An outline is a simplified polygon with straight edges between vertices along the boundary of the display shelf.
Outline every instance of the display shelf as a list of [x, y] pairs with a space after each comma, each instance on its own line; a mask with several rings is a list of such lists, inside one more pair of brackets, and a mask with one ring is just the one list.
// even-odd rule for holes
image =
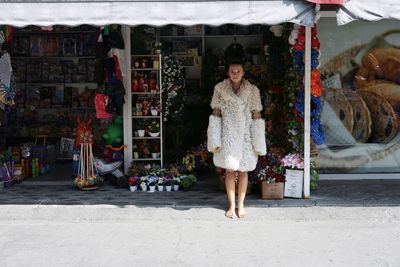
[[28, 59], [32, 58], [37, 59], [96, 59], [96, 56], [11, 56], [11, 59]]
[[[128, 162], [137, 161], [159, 161], [162, 168], [163, 164], [163, 132], [162, 99], [162, 77], [161, 64], [162, 58], [161, 54], [152, 54], [146, 55], [140, 54], [131, 55], [131, 73], [132, 75], [131, 79], [132, 83], [131, 86], [134, 91], [129, 94], [131, 112], [132, 128], [129, 132], [130, 145]], [[140, 136], [133, 136], [133, 133], [142, 122], [146, 128], [148, 126], [155, 121], [160, 127], [160, 135], [156, 137], [148, 136], [138, 137]], [[143, 149], [146, 147], [155, 146], [159, 154], [159, 158], [133, 158], [134, 151], [136, 155], [137, 145]], [[155, 116], [150, 114], [151, 107], [156, 107], [162, 111]], [[149, 114], [147, 115], [134, 115], [136, 114]], [[149, 68], [141, 68], [141, 66], [145, 66]], [[139, 151], [139, 155], [144, 155]], [[146, 119], [148, 119], [148, 125], [147, 123]]]
[[161, 116], [132, 116], [132, 118], [141, 119], [154, 119], [161, 118]]
[[17, 82], [17, 85], [20, 84], [26, 85], [24, 84], [31, 85], [60, 85], [58, 84], [65, 85], [91, 85], [98, 84], [95, 82], [77, 82], [73, 83], [57, 82]]
[[241, 34], [236, 34], [238, 35], [232, 34], [234, 35], [205, 35], [205, 38], [226, 38], [243, 37], [259, 37], [263, 35], [260, 34], [247, 34], [249, 35]]
[[160, 94], [160, 92], [131, 92], [132, 95], [147, 95], [151, 94], [156, 95]]
[[161, 137], [159, 136], [157, 137], [134, 137], [131, 139], [136, 140], [148, 140], [151, 139], [149, 140], [154, 139], [161, 139]]
[[131, 55], [131, 57], [158, 57], [161, 55], [159, 54], [133, 54], [135, 55]]
[[58, 34], [92, 34], [97, 32], [93, 30], [94, 31], [26, 31], [20, 30], [22, 31], [16, 31], [12, 34], [15, 36], [26, 35], [41, 35]]
[[160, 161], [163, 159], [159, 158], [136, 158], [138, 159], [133, 158], [132, 161]]
[[169, 36], [165, 35], [160, 35], [160, 38], [169, 39], [178, 39], [183, 38], [187, 39], [202, 38], [202, 35], [167, 35]]
[[160, 69], [156, 68], [133, 68], [130, 70], [135, 71], [157, 71]]

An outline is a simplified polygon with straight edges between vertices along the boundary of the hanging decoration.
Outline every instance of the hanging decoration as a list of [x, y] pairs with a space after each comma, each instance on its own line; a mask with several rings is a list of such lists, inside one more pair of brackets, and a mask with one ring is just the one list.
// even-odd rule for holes
[[[315, 26], [311, 30], [311, 44], [312, 48], [311, 53], [311, 112], [311, 137], [316, 145], [320, 145], [324, 143], [324, 136], [319, 118], [322, 106], [321, 102], [322, 88], [321, 78], [317, 69], [319, 65], [319, 61], [320, 51], [319, 53], [320, 43], [317, 34], [317, 30]], [[293, 45], [291, 51], [293, 55], [295, 67], [299, 75], [304, 76], [305, 67], [304, 60], [305, 38], [305, 27], [296, 25], [293, 29], [289, 38], [289, 43]], [[296, 113], [302, 121], [304, 118], [304, 91], [300, 90], [297, 95], [295, 105]]]
[[163, 60], [162, 73], [163, 71], [163, 88], [167, 95], [166, 100], [164, 114], [164, 121], [168, 121], [171, 116], [178, 116], [182, 113], [183, 103], [176, 103], [177, 96], [179, 91], [184, 87], [184, 83], [183, 68], [178, 59], [174, 57], [170, 56], [165, 56]]

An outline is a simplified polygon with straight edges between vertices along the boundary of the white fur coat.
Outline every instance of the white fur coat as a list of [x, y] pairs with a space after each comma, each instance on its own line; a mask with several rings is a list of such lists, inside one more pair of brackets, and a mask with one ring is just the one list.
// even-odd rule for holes
[[242, 84], [237, 94], [234, 93], [230, 79], [226, 79], [215, 86], [214, 92], [211, 103], [212, 109], [221, 109], [221, 117], [211, 115], [209, 119], [208, 131], [207, 132], [208, 138], [207, 145], [209, 151], [213, 153], [213, 160], [215, 165], [228, 170], [241, 171], [251, 171], [255, 169], [258, 159], [258, 155], [266, 155], [265, 124], [263, 119], [252, 119], [251, 111], [262, 111], [262, 106], [260, 96], [259, 89], [246, 80], [242, 80]]

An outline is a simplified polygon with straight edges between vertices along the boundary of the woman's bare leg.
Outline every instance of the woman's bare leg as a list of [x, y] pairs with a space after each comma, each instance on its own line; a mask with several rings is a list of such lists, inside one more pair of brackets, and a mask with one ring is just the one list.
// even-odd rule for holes
[[234, 217], [235, 211], [235, 172], [226, 170], [225, 182], [225, 186], [228, 199], [228, 208], [225, 214], [227, 217], [232, 218]]
[[248, 182], [248, 173], [246, 172], [239, 172], [238, 185], [238, 202], [237, 206], [238, 210], [238, 217], [241, 218], [242, 218], [247, 214], [245, 210], [244, 209], [244, 202], [247, 190]]

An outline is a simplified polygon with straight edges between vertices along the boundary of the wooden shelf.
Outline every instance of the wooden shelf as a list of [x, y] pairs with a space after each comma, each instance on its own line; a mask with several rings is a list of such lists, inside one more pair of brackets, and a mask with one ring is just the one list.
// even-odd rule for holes
[[249, 34], [247, 35], [240, 34], [236, 35], [205, 35], [205, 38], [226, 38], [243, 37], [261, 37], [264, 35], [260, 34]]

